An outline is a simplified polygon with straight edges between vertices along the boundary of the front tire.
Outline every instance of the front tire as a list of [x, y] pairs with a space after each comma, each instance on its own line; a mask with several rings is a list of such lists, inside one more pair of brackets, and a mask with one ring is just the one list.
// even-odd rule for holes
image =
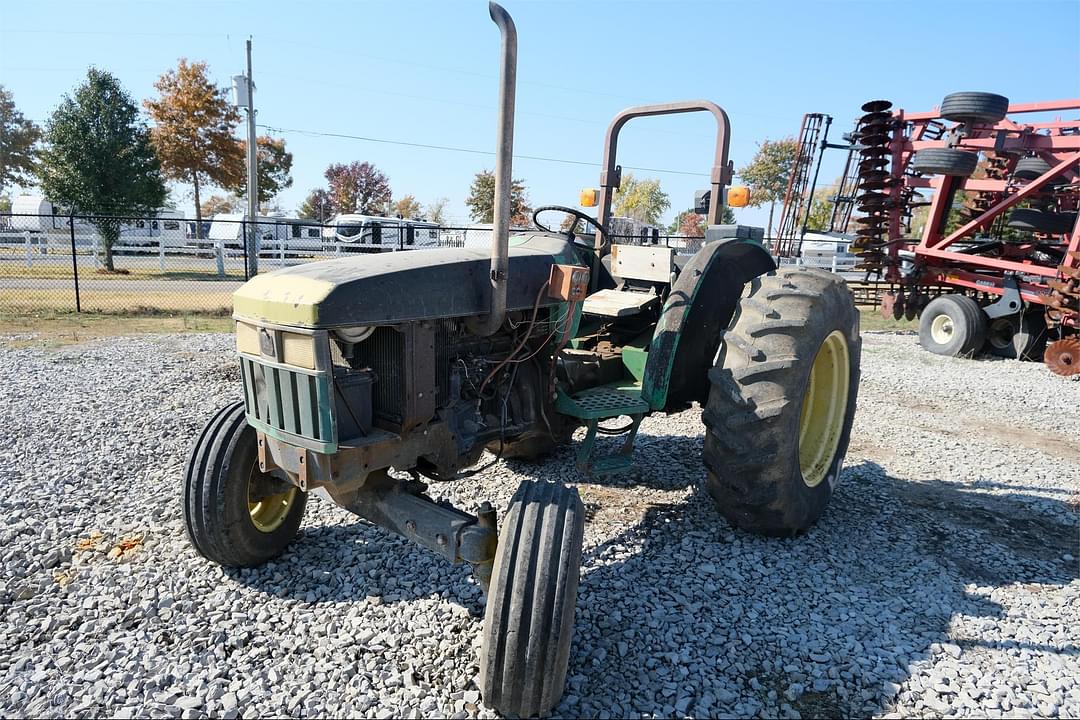
[[781, 269], [751, 282], [724, 337], [716, 366], [708, 373], [712, 384], [703, 420], [705, 424], [704, 461], [708, 472], [706, 486], [722, 514], [736, 527], [766, 535], [791, 536], [806, 530], [822, 515], [830, 499], [848, 444], [855, 410], [860, 371], [861, 344], [858, 313], [844, 280], [828, 272], [801, 267]]
[[203, 429], [193, 448], [185, 471], [183, 507], [188, 538], [198, 553], [211, 561], [230, 567], [252, 567], [260, 565], [280, 555], [296, 535], [305, 509], [307, 495], [296, 487], [259, 470], [255, 431], [246, 423], [243, 402], [234, 402], [222, 408]]
[[524, 717], [547, 713], [560, 699], [564, 690], [574, 622], [584, 529], [584, 509], [577, 490], [555, 482], [523, 481], [513, 497], [500, 534], [487, 600], [479, 662], [482, 694], [486, 704], [504, 714]]

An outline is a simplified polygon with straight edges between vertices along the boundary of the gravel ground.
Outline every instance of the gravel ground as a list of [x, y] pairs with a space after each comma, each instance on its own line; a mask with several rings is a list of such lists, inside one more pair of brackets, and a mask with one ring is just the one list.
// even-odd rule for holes
[[[912, 335], [869, 334], [865, 340], [863, 382], [852, 448], [831, 508], [818, 526], [797, 540], [761, 539], [726, 527], [700, 488], [701, 425], [698, 410], [645, 420], [638, 446], [639, 472], [616, 480], [579, 482], [590, 515], [567, 693], [555, 713], [567, 716], [688, 715], [1080, 716], [1080, 601], [1078, 513], [1080, 506], [1080, 385], [1026, 362], [949, 360], [922, 352]], [[493, 716], [478, 697], [474, 659], [482, 609], [480, 591], [468, 574], [314, 497], [298, 541], [283, 558], [255, 571], [228, 572], [197, 557], [185, 539], [178, 496], [185, 453], [205, 418], [239, 391], [228, 335], [117, 338], [58, 349], [0, 349], [3, 526], [0, 534], [0, 712], [4, 716]], [[503, 508], [521, 477], [560, 477], [578, 483], [569, 449], [544, 466], [503, 463], [476, 479], [432, 488], [470, 510], [488, 497]]]

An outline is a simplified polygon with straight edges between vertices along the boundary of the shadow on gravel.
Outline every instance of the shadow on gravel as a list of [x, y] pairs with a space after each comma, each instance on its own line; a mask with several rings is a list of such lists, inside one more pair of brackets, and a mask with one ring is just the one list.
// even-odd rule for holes
[[976, 637], [958, 641], [949, 640], [950, 622], [957, 616], [995, 620], [1005, 616], [1003, 607], [988, 598], [991, 590], [1016, 583], [1061, 586], [1077, 578], [1077, 563], [1061, 557], [1076, 552], [1076, 513], [1063, 502], [1020, 492], [992, 495], [940, 480], [910, 481], [894, 478], [873, 461], [846, 468], [826, 516], [806, 534], [792, 539], [762, 538], [729, 528], [701, 487], [700, 438], [656, 436], [642, 438], [640, 466], [663, 469], [657, 474], [582, 482], [582, 487], [636, 485], [668, 490], [694, 488], [686, 502], [651, 505], [641, 522], [587, 552], [581, 584], [576, 642], [570, 669], [573, 698], [557, 710], [567, 715], [596, 713], [589, 697], [612, 699], [611, 678], [619, 678], [621, 707], [603, 707], [613, 715], [652, 712], [702, 715], [776, 713], [784, 702], [808, 716], [864, 716], [887, 711], [911, 664], [943, 651], [957, 654], [983, 648], [1069, 654], [1080, 652], [1076, 644], [1060, 647]]
[[377, 598], [386, 603], [414, 600], [438, 594], [462, 606], [474, 616], [483, 615], [479, 586], [469, 580], [469, 571], [462, 566], [455, 566], [420, 547], [335, 507], [333, 511], [353, 521], [343, 524], [305, 525], [285, 555], [254, 570], [224, 569], [230, 578], [239, 583], [277, 597], [290, 597], [313, 604], [353, 602], [367, 598]]

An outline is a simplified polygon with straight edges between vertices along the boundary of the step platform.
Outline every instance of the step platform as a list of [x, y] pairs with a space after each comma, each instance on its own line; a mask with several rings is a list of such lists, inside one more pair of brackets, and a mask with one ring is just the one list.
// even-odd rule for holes
[[[572, 396], [559, 391], [556, 403], [557, 412], [586, 421], [587, 434], [577, 452], [577, 465], [579, 469], [596, 474], [609, 474], [628, 470], [633, 467], [633, 446], [640, 423], [650, 408], [637, 390], [623, 389], [606, 386], [602, 386], [577, 393]], [[618, 417], [623, 415], [631, 417], [631, 424], [625, 428], [626, 437], [620, 450], [612, 455], [594, 457], [594, 453], [599, 422], [604, 419]]]

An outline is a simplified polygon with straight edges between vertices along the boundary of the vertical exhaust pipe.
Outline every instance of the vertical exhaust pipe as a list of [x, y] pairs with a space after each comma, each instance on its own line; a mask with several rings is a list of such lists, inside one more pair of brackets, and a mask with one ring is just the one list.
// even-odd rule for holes
[[501, 326], [506, 315], [508, 272], [508, 242], [511, 219], [512, 160], [516, 87], [517, 35], [513, 20], [504, 8], [494, 2], [489, 2], [489, 15], [500, 30], [502, 38], [499, 109], [494, 193], [493, 238], [490, 267], [491, 301], [489, 314], [475, 322], [470, 329], [475, 333], [484, 336], [493, 335]]

